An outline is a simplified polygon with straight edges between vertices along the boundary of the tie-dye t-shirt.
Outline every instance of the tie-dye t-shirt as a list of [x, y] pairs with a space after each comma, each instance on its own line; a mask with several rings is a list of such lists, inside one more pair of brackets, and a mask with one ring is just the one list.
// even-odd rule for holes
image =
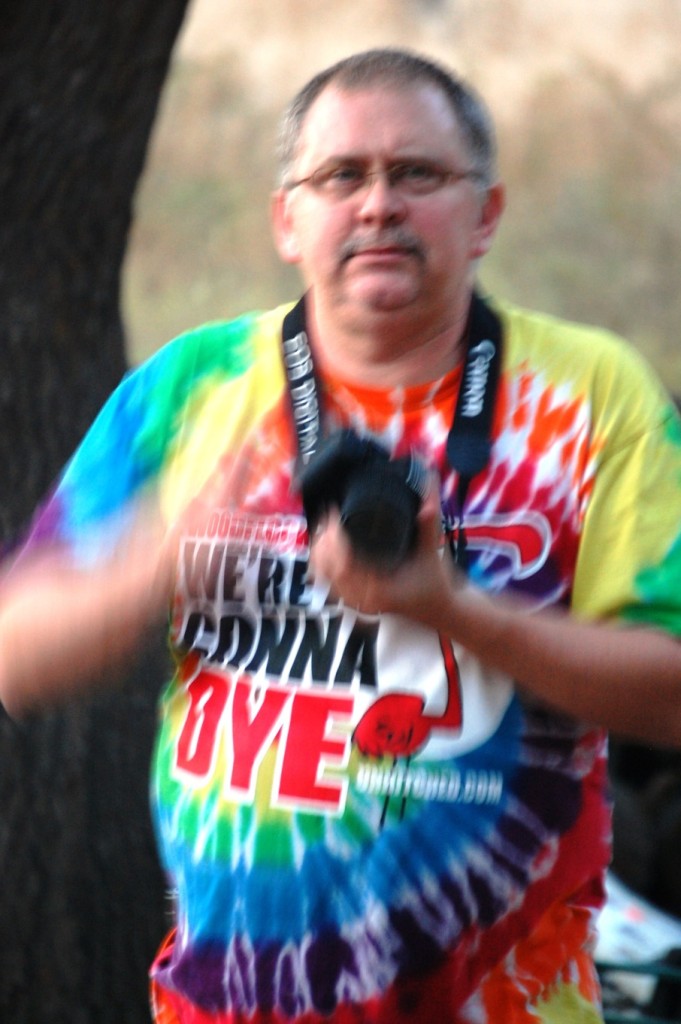
[[[456, 643], [404, 618], [366, 616], [338, 603], [308, 569], [308, 536], [295, 477], [296, 443], [281, 357], [281, 323], [285, 308], [203, 327], [178, 339], [125, 379], [90, 431], [43, 516], [36, 536], [56, 534], [93, 558], [101, 523], [109, 530], [133, 493], [154, 484], [169, 524], [184, 522], [170, 630], [177, 671], [162, 694], [152, 787], [159, 846], [176, 899], [177, 928], [153, 967], [154, 1003], [159, 1024], [399, 1022], [478, 1024], [598, 1020], [598, 990], [589, 953], [610, 845], [604, 734], [523, 697], [508, 678], [481, 665]], [[520, 591], [536, 605], [569, 605], [579, 616], [627, 619], [681, 633], [681, 428], [672, 405], [636, 354], [612, 336], [503, 306], [504, 352], [489, 465], [470, 485], [465, 511], [471, 582], [490, 591]], [[461, 373], [457, 370], [432, 384], [389, 390], [366, 389], [340, 379], [319, 381], [328, 426], [346, 424], [380, 439], [395, 455], [414, 450], [441, 473], [444, 530], [458, 520], [456, 479], [443, 454]]]

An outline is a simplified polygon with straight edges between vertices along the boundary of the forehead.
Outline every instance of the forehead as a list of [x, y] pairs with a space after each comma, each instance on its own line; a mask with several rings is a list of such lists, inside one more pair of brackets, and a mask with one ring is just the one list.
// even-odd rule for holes
[[332, 84], [320, 94], [310, 108], [303, 124], [297, 154], [298, 160], [310, 165], [335, 156], [400, 156], [409, 154], [444, 158], [465, 155], [465, 148], [456, 115], [446, 95], [434, 85], [426, 83], [414, 83], [407, 85], [379, 84], [356, 89], [342, 89]]

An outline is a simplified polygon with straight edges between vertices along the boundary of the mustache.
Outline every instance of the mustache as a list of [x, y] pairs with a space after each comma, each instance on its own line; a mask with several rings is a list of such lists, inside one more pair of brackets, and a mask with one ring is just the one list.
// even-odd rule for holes
[[383, 248], [398, 248], [410, 253], [423, 260], [425, 256], [425, 251], [420, 241], [409, 231], [399, 228], [395, 228], [378, 233], [350, 238], [343, 244], [340, 250], [340, 256], [342, 263], [363, 252]]

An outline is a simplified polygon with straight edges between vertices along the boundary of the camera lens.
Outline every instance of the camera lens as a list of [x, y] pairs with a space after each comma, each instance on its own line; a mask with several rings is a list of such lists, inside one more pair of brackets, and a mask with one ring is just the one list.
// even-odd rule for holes
[[394, 463], [386, 462], [372, 463], [370, 472], [356, 473], [350, 478], [340, 510], [341, 521], [350, 538], [356, 552], [377, 566], [388, 571], [396, 568], [405, 559], [413, 540], [415, 521], [419, 505], [419, 498], [411, 489], [405, 486], [403, 475], [397, 471]]

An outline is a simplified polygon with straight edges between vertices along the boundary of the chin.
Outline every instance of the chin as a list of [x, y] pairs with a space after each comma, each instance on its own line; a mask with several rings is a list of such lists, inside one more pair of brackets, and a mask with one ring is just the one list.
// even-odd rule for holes
[[413, 286], [406, 287], [390, 282], [386, 284], [372, 283], [354, 290], [353, 298], [359, 307], [368, 312], [391, 314], [407, 311], [418, 302], [418, 292]]

